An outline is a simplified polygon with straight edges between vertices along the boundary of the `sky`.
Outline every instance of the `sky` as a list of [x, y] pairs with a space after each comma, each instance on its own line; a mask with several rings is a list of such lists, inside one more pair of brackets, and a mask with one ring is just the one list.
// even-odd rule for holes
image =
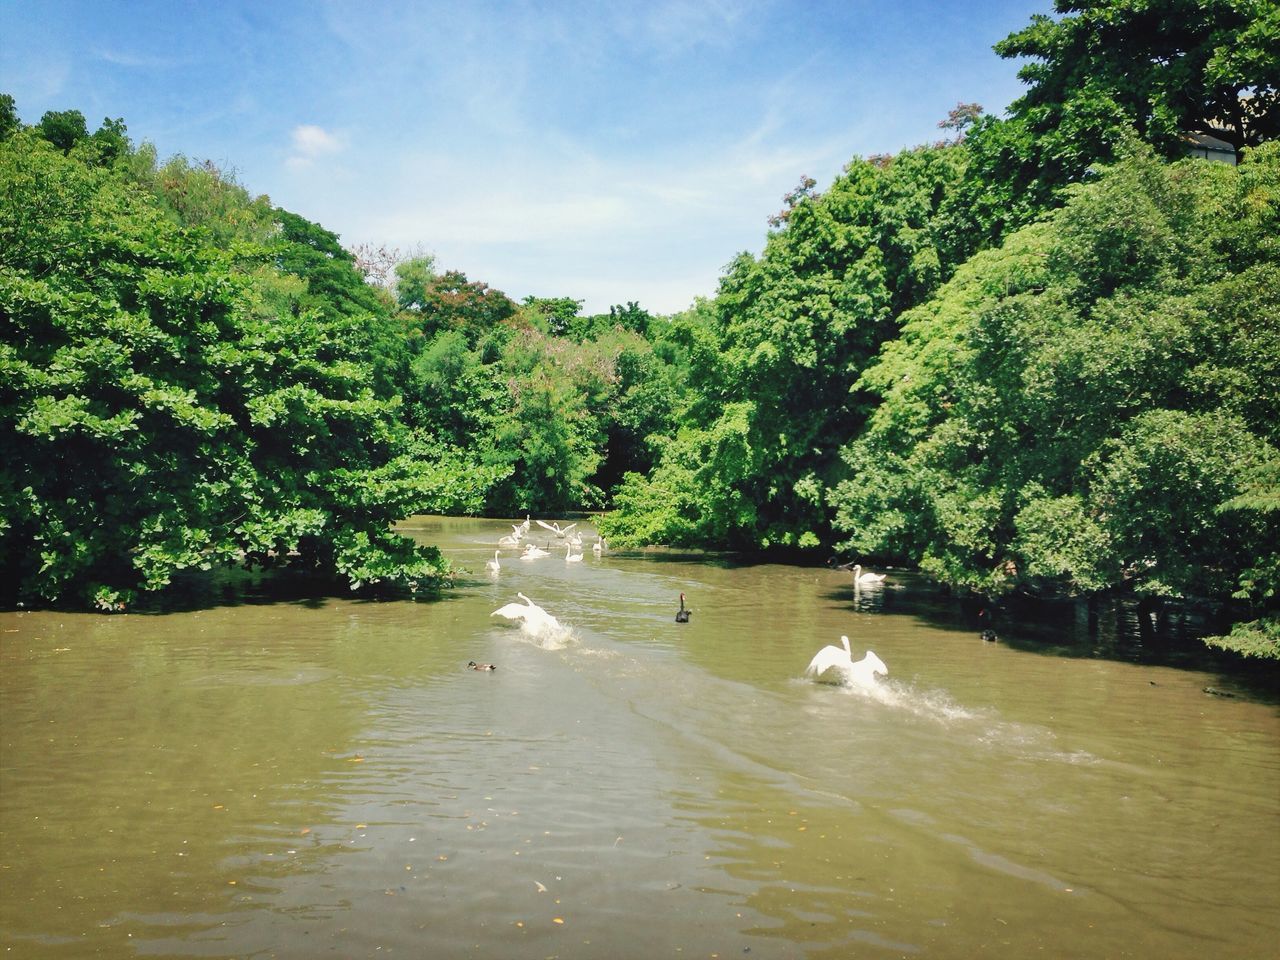
[[318, 0], [0, 0], [0, 91], [14, 96], [22, 121], [36, 124], [46, 110], [80, 109], [94, 130], [104, 117], [123, 118], [134, 143], [153, 142], [162, 159], [178, 154], [231, 169], [244, 187], [337, 233], [346, 246], [364, 242], [435, 257], [438, 269], [457, 269], [512, 296], [573, 297], [591, 314], [634, 301], [654, 313], [674, 313], [715, 292], [722, 270], [741, 250], [759, 254], [783, 196], [807, 175], [825, 189], [854, 157], [900, 150], [939, 139], [937, 124], [959, 102], [976, 102], [998, 116], [1022, 91], [1017, 62], [999, 59], [991, 45], [1051, 8], [1051, 0], [941, 0], [550, 2]]

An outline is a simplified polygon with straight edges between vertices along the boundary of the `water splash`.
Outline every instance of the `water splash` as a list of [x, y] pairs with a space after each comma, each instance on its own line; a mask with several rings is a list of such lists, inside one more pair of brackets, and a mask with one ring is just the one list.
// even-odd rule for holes
[[557, 622], [553, 624], [532, 624], [522, 621], [519, 635], [521, 639], [543, 650], [554, 651], [562, 650], [576, 642], [576, 635], [572, 628], [563, 626]]
[[979, 715], [957, 703], [943, 690], [919, 690], [907, 682], [891, 680], [881, 680], [871, 684], [846, 684], [839, 687], [840, 691], [848, 695], [858, 696], [916, 716], [945, 723], [975, 719]]

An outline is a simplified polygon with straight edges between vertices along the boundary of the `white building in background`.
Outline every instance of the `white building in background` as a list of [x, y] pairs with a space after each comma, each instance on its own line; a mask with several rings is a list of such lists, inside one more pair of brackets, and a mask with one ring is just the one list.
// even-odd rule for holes
[[1185, 139], [1187, 146], [1187, 155], [1212, 161], [1236, 165], [1236, 149], [1229, 143], [1206, 134], [1196, 134], [1186, 134]]

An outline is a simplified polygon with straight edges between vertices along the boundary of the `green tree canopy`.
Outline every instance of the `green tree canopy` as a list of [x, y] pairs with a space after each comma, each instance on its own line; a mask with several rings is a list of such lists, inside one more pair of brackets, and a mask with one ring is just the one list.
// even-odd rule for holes
[[0, 140], [6, 139], [15, 133], [20, 127], [20, 120], [16, 108], [16, 102], [13, 96], [9, 94], [0, 94]]
[[1011, 106], [1012, 115], [1026, 119], [1032, 132], [1053, 142], [1074, 139], [1112, 143], [1120, 126], [1129, 124], [1170, 159], [1183, 153], [1183, 136], [1188, 133], [1212, 134], [1240, 150], [1280, 136], [1280, 7], [1271, 0], [1055, 0], [1056, 19], [1036, 14], [1028, 26], [999, 42], [995, 49], [1001, 56], [1033, 58], [1019, 73], [1030, 89]]
[[1273, 386], [1280, 374], [1280, 247], [1275, 239], [1280, 208], [1280, 145], [1268, 144], [1237, 168], [1191, 160], [1169, 166], [1140, 150], [1073, 194], [1052, 220], [1025, 228], [965, 265], [937, 298], [906, 313], [903, 333], [864, 374], [860, 386], [884, 397], [863, 435], [844, 450], [851, 475], [830, 496], [849, 549], [911, 561], [947, 583], [989, 593], [1013, 590], [1085, 592], [1121, 588], [1155, 596], [1237, 595], [1264, 602], [1275, 592], [1277, 515], [1257, 508], [1262, 481], [1280, 449], [1280, 401]]
[[208, 232], [176, 226], [162, 204], [129, 180], [56, 151], [36, 137], [21, 133], [0, 144], [0, 543], [5, 591], [29, 599], [91, 598], [110, 608], [128, 601], [135, 591], [162, 589], [178, 571], [234, 562], [266, 566], [289, 560], [360, 583], [429, 581], [445, 572], [440, 556], [393, 534], [389, 524], [410, 512], [449, 503], [448, 481], [404, 455], [395, 401], [377, 396], [366, 335], [367, 319], [308, 309], [276, 311], [258, 272], [270, 267], [270, 250], [225, 252], [207, 245]]
[[64, 153], [69, 153], [77, 142], [88, 137], [87, 123], [83, 113], [77, 110], [68, 110], [64, 111], [47, 111], [42, 117], [36, 129], [40, 136]]
[[791, 193], [760, 258], [741, 254], [728, 268], [715, 301], [687, 314], [677, 329], [687, 346], [694, 401], [676, 435], [657, 445], [661, 457], [651, 477], [630, 477], [619, 494], [619, 512], [606, 521], [608, 533], [617, 540], [645, 540], [686, 545], [766, 546], [771, 544], [814, 545], [827, 537], [829, 518], [822, 491], [837, 479], [841, 466], [835, 451], [851, 436], [867, 412], [867, 398], [850, 390], [882, 343], [896, 334], [898, 313], [928, 297], [955, 267], [939, 251], [940, 206], [963, 170], [964, 154], [957, 146], [907, 150], [895, 157], [853, 161], [824, 195], [808, 177]]

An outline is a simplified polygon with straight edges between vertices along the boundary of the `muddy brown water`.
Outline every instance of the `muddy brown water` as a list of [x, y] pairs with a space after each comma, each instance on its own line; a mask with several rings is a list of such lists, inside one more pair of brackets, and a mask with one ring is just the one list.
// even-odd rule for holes
[[[1075, 620], [1003, 626], [1001, 643], [982, 643], [973, 625], [937, 614], [924, 581], [895, 571], [881, 588], [854, 593], [847, 572], [666, 554], [609, 552], [567, 564], [556, 540], [550, 557], [524, 562], [505, 549], [497, 576], [484, 572], [505, 522], [416, 518], [403, 527], [474, 573], [439, 601], [233, 599], [166, 614], [0, 613], [0, 947], [8, 957], [718, 957], [723, 958], [1274, 957], [1280, 938], [1280, 709], [1207, 666], [1092, 656]], [[873, 690], [809, 683], [802, 675], [810, 656], [842, 635], [885, 660], [890, 675]], [[491, 613], [523, 591], [566, 628], [534, 636]], [[682, 590], [694, 612], [688, 625], [673, 622]], [[492, 673], [467, 670], [468, 660], [498, 664]]]

